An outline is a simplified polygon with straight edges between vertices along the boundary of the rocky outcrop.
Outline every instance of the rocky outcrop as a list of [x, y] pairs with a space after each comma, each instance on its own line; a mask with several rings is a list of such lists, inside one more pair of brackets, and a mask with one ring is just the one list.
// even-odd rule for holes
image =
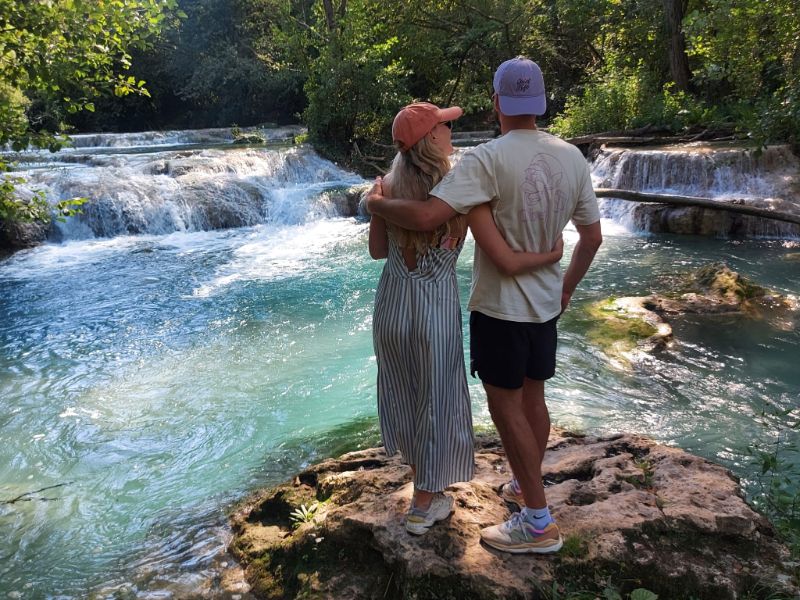
[[798, 315], [798, 301], [795, 297], [781, 295], [755, 284], [723, 264], [709, 264], [688, 275], [672, 289], [663, 293], [640, 297], [611, 298], [592, 304], [587, 310], [593, 321], [587, 333], [587, 339], [602, 349], [614, 365], [626, 367], [646, 353], [666, 348], [672, 340], [672, 328], [668, 321], [685, 314], [732, 315], [764, 320], [769, 326], [782, 330], [794, 330]]
[[4, 222], [0, 219], [0, 248], [14, 250], [33, 247], [38, 245], [45, 241], [51, 229], [51, 224], [39, 221], [23, 222]]
[[684, 235], [697, 235], [731, 237], [800, 237], [800, 225], [785, 223], [780, 221], [722, 211], [696, 207], [676, 207], [663, 204], [638, 204], [630, 209], [632, 226], [637, 230], [653, 233], [664, 233]]
[[359, 184], [344, 188], [338, 188], [326, 192], [326, 198], [337, 215], [348, 217], [365, 217], [368, 215], [362, 198], [365, 193], [371, 188], [371, 184]]
[[798, 594], [797, 569], [768, 521], [748, 506], [734, 477], [724, 468], [674, 448], [665, 447], [643, 438], [627, 434], [603, 439], [556, 432], [551, 437], [543, 471], [549, 501], [565, 538], [564, 548], [556, 556], [507, 555], [480, 544], [479, 529], [508, 518], [509, 510], [495, 491], [509, 476], [506, 459], [496, 438], [481, 438], [477, 445], [475, 477], [471, 482], [456, 484], [447, 491], [456, 498], [456, 512], [421, 537], [412, 537], [402, 525], [411, 494], [410, 470], [396, 457], [388, 458], [381, 449], [358, 451], [311, 467], [289, 482], [255, 495], [233, 517], [234, 537], [230, 549], [245, 567], [252, 593], [261, 598], [506, 598], [533, 599], [553, 597], [552, 591], [588, 590], [608, 599], [610, 592], [627, 593], [638, 587], [648, 589], [663, 599], [702, 598], [721, 600], [746, 597], [765, 598], [772, 592], [792, 597]]

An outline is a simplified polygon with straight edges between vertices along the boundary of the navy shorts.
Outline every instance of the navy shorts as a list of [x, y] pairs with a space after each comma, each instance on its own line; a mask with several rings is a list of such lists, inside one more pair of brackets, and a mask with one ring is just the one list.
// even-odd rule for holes
[[470, 315], [470, 371], [474, 378], [476, 372], [483, 383], [507, 389], [517, 389], [523, 386], [524, 377], [536, 380], [547, 380], [555, 374], [558, 316], [544, 323], [516, 322], [497, 319], [473, 310]]

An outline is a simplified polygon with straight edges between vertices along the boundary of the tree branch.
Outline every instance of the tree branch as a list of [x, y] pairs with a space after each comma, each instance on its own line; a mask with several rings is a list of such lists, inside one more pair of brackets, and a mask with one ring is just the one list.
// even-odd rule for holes
[[[37, 490], [24, 493], [10, 500], [0, 502], [0, 504], [4, 504], [9, 505], [24, 500], [29, 501], [34, 498], [27, 498], [28, 496], [32, 496], [47, 490], [62, 487], [70, 484], [73, 482], [67, 482], [45, 487]], [[50, 500], [46, 498], [42, 500]]]

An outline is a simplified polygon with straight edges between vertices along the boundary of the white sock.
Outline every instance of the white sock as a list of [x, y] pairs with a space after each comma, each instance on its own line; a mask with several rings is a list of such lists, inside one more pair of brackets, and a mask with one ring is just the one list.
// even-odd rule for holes
[[527, 507], [522, 509], [522, 515], [525, 521], [533, 525], [536, 529], [541, 530], [554, 521], [547, 506], [540, 508], [531, 508]]

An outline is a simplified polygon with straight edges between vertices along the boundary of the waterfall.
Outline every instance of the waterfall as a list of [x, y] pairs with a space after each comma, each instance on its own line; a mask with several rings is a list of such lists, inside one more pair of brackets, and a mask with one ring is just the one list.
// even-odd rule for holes
[[[52, 155], [30, 154], [20, 174], [28, 180], [21, 191], [44, 190], [50, 202], [76, 197], [89, 198], [80, 214], [55, 225], [50, 236], [52, 240], [77, 239], [137, 234], [165, 234], [180, 231], [195, 231], [258, 225], [262, 223], [297, 224], [324, 218], [355, 214], [356, 195], [350, 188], [364, 182], [359, 176], [344, 170], [318, 156], [310, 147], [302, 146], [280, 148], [249, 147], [195, 148], [163, 149], [151, 133], [145, 134], [103, 134], [77, 137], [75, 148]], [[205, 130], [201, 132], [166, 132], [161, 140], [190, 144], [210, 132], [228, 130]], [[129, 145], [149, 143], [145, 151], [131, 151]], [[117, 149], [111, 152], [95, 152], [98, 146]]]
[[[184, 130], [150, 131], [130, 133], [110, 133], [78, 134], [71, 136], [71, 148], [75, 149], [100, 148], [148, 148], [162, 146], [202, 145], [225, 144], [234, 140], [231, 128], [209, 128], [207, 129]], [[241, 132], [247, 134], [256, 133], [268, 142], [291, 141], [293, 137], [305, 131], [303, 127], [296, 125], [271, 128], [255, 127], [241, 128]]]
[[[596, 187], [704, 197], [724, 201], [735, 201], [749, 205], [800, 214], [800, 164], [788, 146], [770, 146], [759, 152], [747, 148], [699, 144], [644, 149], [604, 148], [591, 166], [593, 182]], [[706, 210], [699, 208], [677, 208], [659, 204], [643, 204], [614, 199], [604, 199], [600, 201], [602, 215], [618, 220], [631, 229], [660, 233], [694, 233], [727, 237], [733, 236], [787, 237], [800, 235], [800, 226], [727, 212]]]

